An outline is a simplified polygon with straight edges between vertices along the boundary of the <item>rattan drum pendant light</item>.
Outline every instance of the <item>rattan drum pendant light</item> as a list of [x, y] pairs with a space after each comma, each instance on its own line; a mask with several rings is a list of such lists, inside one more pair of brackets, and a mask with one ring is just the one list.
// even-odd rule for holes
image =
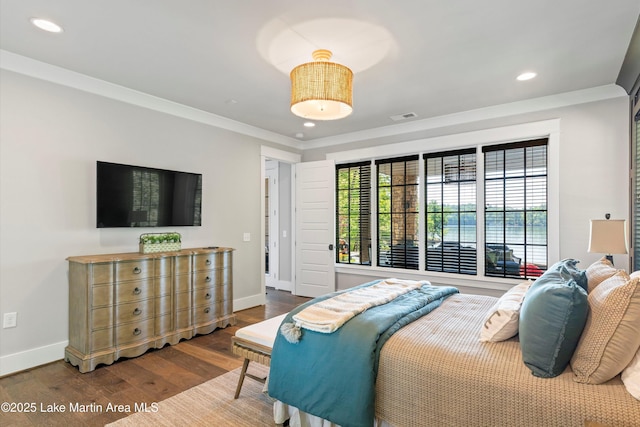
[[297, 66], [290, 72], [291, 84], [291, 111], [296, 115], [307, 119], [320, 120], [332, 120], [344, 118], [352, 113], [352, 90], [353, 72], [346, 66], [328, 61], [333, 54], [327, 50], [315, 50], [312, 55], [314, 61]]

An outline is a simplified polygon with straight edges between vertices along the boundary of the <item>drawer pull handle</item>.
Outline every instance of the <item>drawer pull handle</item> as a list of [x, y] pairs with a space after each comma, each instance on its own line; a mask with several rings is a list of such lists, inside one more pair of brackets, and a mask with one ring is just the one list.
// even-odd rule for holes
[[211, 279], [208, 275], [205, 279], [205, 282], [211, 282]]
[[141, 293], [141, 289], [137, 287], [133, 290], [133, 294], [136, 295], [142, 294]]
[[211, 265], [211, 261], [210, 259], [206, 259], [205, 264], [207, 265]]
[[133, 269], [133, 273], [136, 274], [140, 274], [142, 270], [138, 267], [136, 267]]
[[209, 313], [210, 312], [210, 308], [208, 307], [204, 309], [204, 313]]
[[133, 310], [133, 315], [137, 316], [141, 314], [142, 312], [139, 308], [135, 308], [134, 312]]
[[210, 298], [211, 300], [211, 294], [208, 293], [205, 295], [205, 299], [209, 300]]
[[137, 336], [141, 334], [142, 331], [138, 328], [135, 328], [133, 332], [133, 335]]

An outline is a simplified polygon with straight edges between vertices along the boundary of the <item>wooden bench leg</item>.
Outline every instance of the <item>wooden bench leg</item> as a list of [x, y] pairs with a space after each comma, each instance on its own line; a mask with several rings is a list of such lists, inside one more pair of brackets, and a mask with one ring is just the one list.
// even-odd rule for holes
[[236, 390], [234, 397], [236, 400], [239, 396], [243, 383], [246, 373], [250, 360], [247, 358], [245, 358], [243, 364], [238, 382]]

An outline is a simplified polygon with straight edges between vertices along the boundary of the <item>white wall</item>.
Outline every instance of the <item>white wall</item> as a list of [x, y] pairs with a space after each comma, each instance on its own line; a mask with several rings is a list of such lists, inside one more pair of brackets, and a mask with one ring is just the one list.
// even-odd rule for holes
[[[176, 230], [182, 234], [184, 248], [216, 245], [234, 248], [234, 306], [236, 310], [264, 303], [259, 259], [261, 251], [260, 172], [260, 147], [264, 141], [170, 115], [150, 110], [3, 70], [1, 75], [0, 108], [0, 313], [17, 312], [18, 327], [0, 330], [0, 375], [62, 358], [68, 338], [68, 289], [66, 257], [74, 255], [137, 251], [138, 236], [143, 232]], [[97, 229], [95, 225], [95, 164], [97, 160], [203, 173], [203, 226], [197, 227], [114, 229]], [[244, 232], [251, 233], [251, 242], [243, 242]]]

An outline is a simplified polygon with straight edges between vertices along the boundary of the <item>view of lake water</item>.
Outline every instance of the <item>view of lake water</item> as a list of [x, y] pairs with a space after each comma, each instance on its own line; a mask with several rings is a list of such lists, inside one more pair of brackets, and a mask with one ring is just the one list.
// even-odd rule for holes
[[[535, 264], [539, 266], [547, 266], [547, 231], [546, 227], [541, 226], [539, 227], [527, 227], [526, 262]], [[521, 227], [506, 227], [506, 237], [505, 241], [507, 246], [513, 251], [513, 255], [520, 258], [525, 262], [525, 230]], [[476, 241], [476, 228], [471, 226], [465, 226], [460, 229], [460, 240], [458, 238], [459, 235], [457, 227], [445, 227], [444, 241], [459, 241], [464, 245], [464, 242], [472, 242]], [[503, 233], [503, 227], [488, 227], [486, 230], [486, 244], [502, 243]], [[468, 246], [476, 247], [475, 243]]]

